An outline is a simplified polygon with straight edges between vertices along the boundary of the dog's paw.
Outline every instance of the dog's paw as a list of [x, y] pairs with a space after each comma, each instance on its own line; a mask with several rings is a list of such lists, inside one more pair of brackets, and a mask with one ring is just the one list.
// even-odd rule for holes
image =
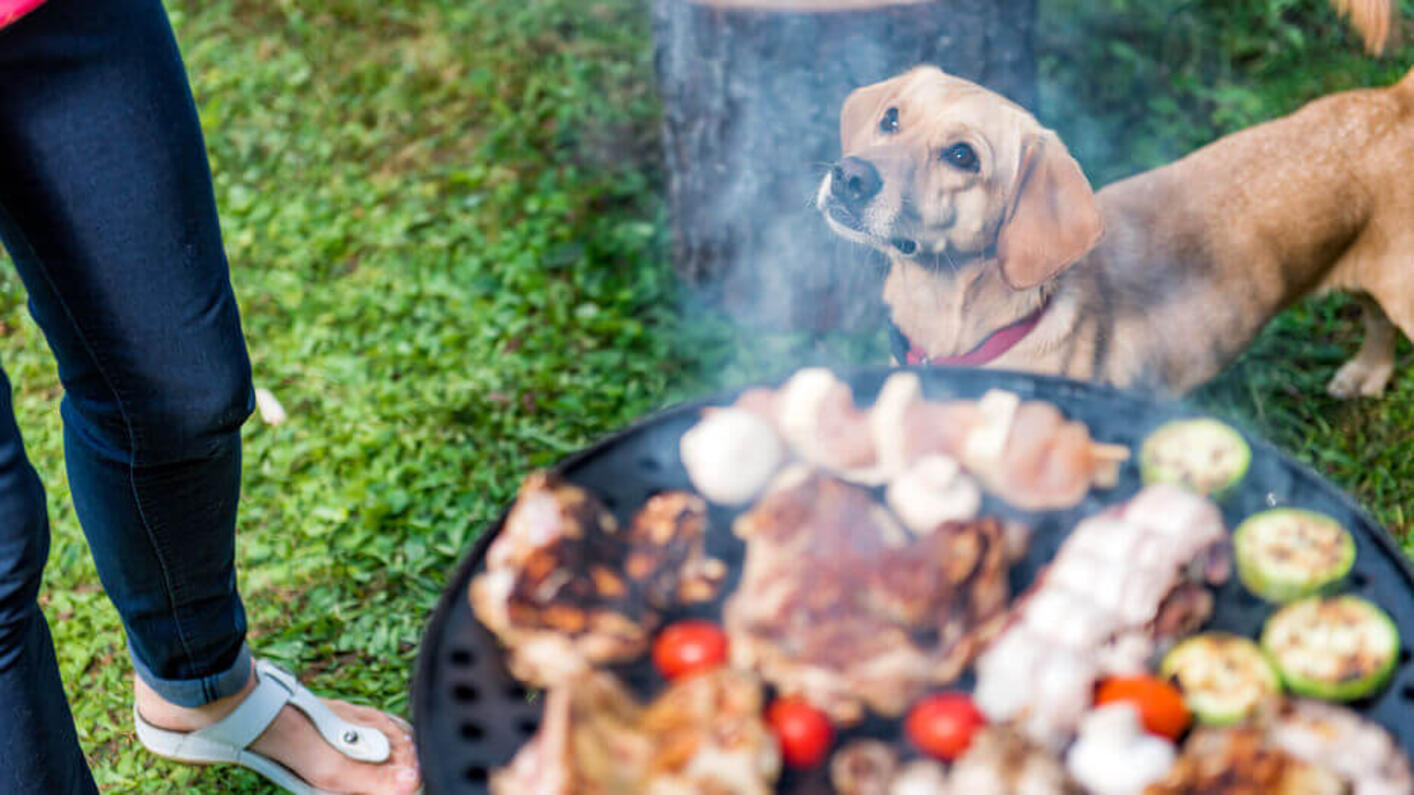
[[1336, 398], [1347, 399], [1358, 397], [1381, 397], [1393, 373], [1393, 363], [1376, 365], [1372, 366], [1358, 360], [1353, 360], [1348, 362], [1339, 369], [1329, 383], [1327, 389], [1328, 393]]

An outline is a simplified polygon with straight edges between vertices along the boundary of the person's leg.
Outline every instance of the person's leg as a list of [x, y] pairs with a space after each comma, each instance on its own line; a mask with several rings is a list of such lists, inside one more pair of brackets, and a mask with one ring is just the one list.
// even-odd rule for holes
[[[30, 308], [55, 354], [66, 391], [62, 411], [73, 499], [107, 592], [122, 616], [139, 681], [139, 709], [151, 721], [173, 729], [191, 728], [234, 706], [252, 684], [244, 615], [234, 583], [234, 530], [240, 478], [240, 426], [252, 409], [250, 369], [222, 246], [202, 139], [182, 62], [159, 0], [53, 0], [0, 34], [0, 204], [0, 232], [30, 293]], [[328, 789], [394, 791], [395, 768], [408, 762], [411, 746], [385, 716], [373, 723], [394, 736], [394, 766], [351, 763], [321, 742], [301, 715], [286, 708], [268, 733], [281, 742], [273, 749], [265, 736], [253, 745], [301, 773], [317, 774]]]
[[36, 600], [49, 545], [49, 531], [43, 487], [25, 455], [20, 433], [13, 416], [10, 384], [0, 370], [0, 792], [38, 795], [97, 792], [80, 749], [60, 678], [50, 634]]
[[136, 669], [164, 699], [195, 707], [238, 691], [248, 678], [244, 612], [235, 588], [234, 531], [240, 476], [240, 426], [252, 408], [250, 371], [220, 239], [203, 147], [180, 62], [157, 0], [52, 0], [0, 37], [0, 193], [0, 231], [30, 295], [30, 308], [55, 354], [65, 391], [61, 407], [72, 496], [106, 592], [122, 615]]

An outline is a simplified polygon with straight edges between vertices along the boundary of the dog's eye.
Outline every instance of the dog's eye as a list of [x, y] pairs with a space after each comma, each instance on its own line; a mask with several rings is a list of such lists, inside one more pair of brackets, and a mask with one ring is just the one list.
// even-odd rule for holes
[[941, 159], [953, 166], [966, 171], [976, 171], [979, 167], [978, 159], [974, 149], [967, 143], [956, 143], [941, 152]]
[[899, 115], [897, 107], [890, 107], [885, 112], [880, 122], [879, 127], [882, 132], [887, 133], [894, 133], [898, 131], [899, 127]]

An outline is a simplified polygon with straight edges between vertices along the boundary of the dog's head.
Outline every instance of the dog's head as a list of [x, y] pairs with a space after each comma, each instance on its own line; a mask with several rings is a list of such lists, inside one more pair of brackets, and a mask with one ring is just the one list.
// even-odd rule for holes
[[1058, 137], [1019, 106], [992, 92], [933, 67], [920, 67], [895, 78], [856, 90], [846, 99], [841, 116], [842, 158], [821, 183], [816, 204], [837, 234], [879, 249], [893, 260], [910, 260], [936, 271], [945, 282], [954, 282], [959, 294], [979, 318], [956, 325], [956, 348], [963, 350], [1041, 303], [1039, 287], [1087, 253], [1101, 238], [1102, 221], [1088, 180]]

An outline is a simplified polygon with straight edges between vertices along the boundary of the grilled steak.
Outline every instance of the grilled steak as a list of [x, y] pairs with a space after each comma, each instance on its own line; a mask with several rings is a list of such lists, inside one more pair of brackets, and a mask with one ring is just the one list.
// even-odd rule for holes
[[899, 715], [926, 687], [954, 680], [997, 626], [1009, 597], [1006, 576], [1008, 561], [1004, 529], [996, 519], [946, 523], [930, 534], [914, 539], [865, 491], [821, 473], [789, 469], [753, 510], [739, 518], [734, 529], [748, 544], [740, 586], [723, 609], [734, 664], [756, 669], [783, 693], [800, 695], [845, 725], [859, 721], [866, 706], [884, 715]]

